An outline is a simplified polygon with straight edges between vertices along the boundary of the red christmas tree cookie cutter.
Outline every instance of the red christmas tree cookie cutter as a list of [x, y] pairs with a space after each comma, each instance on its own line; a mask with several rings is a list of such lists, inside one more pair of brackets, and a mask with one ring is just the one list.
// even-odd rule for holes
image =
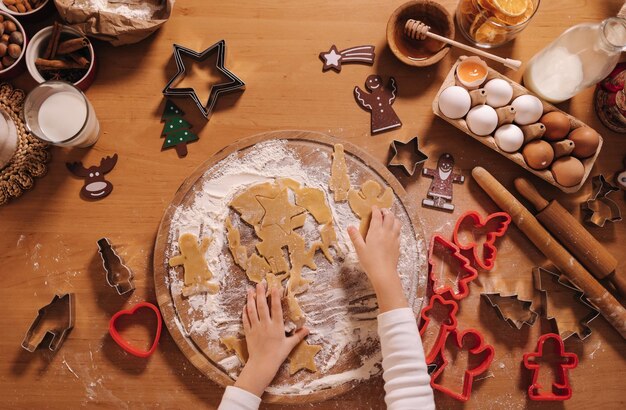
[[420, 316], [421, 320], [419, 325], [420, 335], [424, 341], [425, 339], [426, 332], [431, 323], [429, 312], [435, 309], [435, 305], [446, 307], [448, 310], [448, 318], [441, 323], [439, 329], [436, 340], [429, 352], [425, 352], [425, 359], [427, 364], [430, 364], [434, 362], [438, 354], [442, 349], [449, 332], [457, 328], [457, 323], [456, 314], [458, 310], [458, 304], [453, 300], [447, 300], [439, 295], [432, 295], [428, 304], [421, 312]]
[[[442, 295], [448, 291], [452, 298], [458, 301], [469, 295], [469, 291], [468, 284], [478, 276], [478, 272], [471, 265], [470, 260], [463, 256], [460, 249], [453, 243], [449, 241], [439, 234], [434, 234], [431, 240], [428, 260], [429, 268], [429, 276], [431, 280], [433, 293]], [[458, 278], [458, 284], [457, 291], [452, 287], [446, 284], [440, 284], [438, 279], [435, 274], [437, 265], [433, 257], [436, 246], [443, 247], [445, 252], [449, 254], [459, 265], [459, 269], [465, 273], [462, 277]]]
[[[154, 305], [148, 302], [139, 302], [131, 308], [127, 310], [122, 310], [114, 314], [109, 323], [109, 332], [114, 341], [123, 349], [127, 352], [135, 356], [145, 358], [151, 355], [156, 349], [160, 338], [162, 327], [162, 318], [159, 309]], [[151, 310], [155, 313], [157, 320], [157, 327], [154, 340], [150, 349], [146, 351], [136, 348], [120, 335], [116, 327], [116, 322], [121, 316], [128, 315], [133, 315], [138, 309], [146, 308]]]
[[[538, 341], [536, 352], [526, 353], [523, 356], [523, 363], [526, 368], [533, 371], [532, 380], [531, 384], [528, 389], [528, 394], [530, 399], [536, 401], [561, 401], [569, 399], [572, 395], [572, 389], [569, 382], [568, 369], [572, 369], [576, 367], [578, 363], [578, 356], [574, 353], [565, 352], [564, 344], [562, 339], [559, 335], [552, 333], [541, 335]], [[559, 363], [558, 368], [555, 374], [557, 379], [552, 384], [550, 392], [541, 392], [542, 386], [538, 381], [540, 369], [540, 365], [533, 359], [543, 357], [544, 353], [544, 343], [551, 339], [556, 341], [557, 350], [556, 352], [560, 357], [564, 359], [562, 363]]]
[[[483, 220], [480, 214], [474, 211], [468, 211], [459, 217], [456, 223], [453, 233], [453, 242], [463, 251], [471, 251], [475, 262], [481, 268], [488, 271], [493, 269], [497, 253], [495, 242], [498, 238], [503, 236], [506, 232], [511, 221], [511, 217], [508, 213], [502, 212], [493, 213], [489, 215]], [[486, 238], [483, 243], [482, 258], [479, 251], [479, 244], [476, 240], [475, 232], [483, 229], [488, 228], [485, 234]], [[473, 240], [466, 243], [462, 239], [461, 230], [469, 224]]]
[[476, 329], [468, 329], [464, 331], [454, 330], [448, 333], [448, 338], [453, 338], [452, 340], [459, 349], [463, 347], [465, 339], [470, 338], [470, 344], [473, 340], [473, 344], [468, 350], [469, 354], [476, 355], [485, 354], [483, 360], [477, 365], [471, 368], [466, 369], [464, 373], [463, 386], [461, 393], [456, 392], [442, 385], [437, 383], [437, 380], [449, 364], [445, 354], [445, 344], [442, 346], [439, 357], [441, 362], [431, 376], [431, 387], [455, 399], [465, 402], [470, 399], [474, 378], [487, 370], [492, 362], [495, 352], [493, 346], [485, 344], [483, 336]]

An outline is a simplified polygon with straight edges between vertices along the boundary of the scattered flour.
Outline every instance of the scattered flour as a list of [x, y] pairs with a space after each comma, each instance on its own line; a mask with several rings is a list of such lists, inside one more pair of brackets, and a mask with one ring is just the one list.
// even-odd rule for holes
[[[316, 148], [310, 154], [306, 165], [301, 162], [296, 151], [285, 140], [272, 140], [230, 155], [207, 171], [189, 194], [192, 199], [189, 205], [176, 207], [172, 218], [164, 262], [178, 251], [177, 238], [183, 233], [192, 233], [200, 237], [209, 236], [212, 240], [205, 257], [221, 289], [217, 295], [201, 294], [182, 299], [183, 276], [168, 267], [169, 276], [164, 278], [164, 282], [170, 289], [177, 315], [170, 327], [178, 327], [182, 334], [189, 336], [202, 351], [219, 346], [219, 336], [242, 334], [240, 313], [245, 301], [245, 287], [252, 285], [238, 267], [234, 266], [225, 235], [224, 222], [228, 215], [242, 231], [242, 243], [249, 244], [248, 252], [252, 251], [256, 239], [251, 231], [227, 205], [234, 195], [249, 186], [281, 177], [289, 177], [307, 186], [322, 189], [332, 209], [339, 245], [343, 255], [336, 254], [332, 265], [319, 252], [316, 257], [317, 271], [303, 268], [303, 278], [311, 280], [310, 289], [297, 297], [306, 316], [306, 326], [310, 329], [309, 344], [322, 344], [322, 349], [315, 359], [319, 372], [315, 374], [303, 371], [291, 378], [282, 372], [268, 391], [275, 394], [303, 394], [353, 381], [366, 379], [380, 372], [381, 357], [377, 332], [377, 306], [374, 294], [364, 273], [360, 270], [354, 250], [346, 231], [349, 225], [359, 225], [347, 202], [335, 203], [327, 186], [331, 161], [329, 152]], [[425, 285], [425, 245], [422, 239], [415, 238], [406, 211], [396, 197], [393, 210], [403, 224], [401, 243], [402, 253], [398, 267], [405, 291], [414, 310], [418, 312], [423, 301], [416, 296], [418, 284]], [[236, 380], [242, 366], [233, 354], [224, 351], [222, 356], [209, 358]], [[305, 224], [299, 231], [309, 246], [319, 237], [319, 226], [309, 214]], [[365, 168], [347, 155], [353, 186], [357, 186], [369, 176], [363, 173]]]

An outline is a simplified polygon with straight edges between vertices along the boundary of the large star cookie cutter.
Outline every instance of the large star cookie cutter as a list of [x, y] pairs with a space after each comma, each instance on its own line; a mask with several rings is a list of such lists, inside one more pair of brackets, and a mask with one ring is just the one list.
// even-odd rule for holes
[[[177, 44], [173, 45], [174, 52], [173, 52], [177, 68], [177, 73], [172, 77], [163, 90], [164, 96], [189, 96], [193, 100], [204, 117], [208, 120], [211, 115], [218, 98], [221, 94], [245, 89], [245, 83], [229, 70], [224, 67], [225, 61], [225, 53], [226, 47], [225, 40], [221, 40], [201, 52], [195, 51]], [[183, 54], [198, 62], [202, 62], [208, 58], [214, 51], [217, 52], [216, 68], [230, 80], [224, 83], [214, 84], [211, 88], [210, 94], [206, 105], [201, 102], [194, 89], [189, 87], [181, 88], [174, 87], [174, 84], [184, 77], [185, 73], [185, 67], [182, 58]]]

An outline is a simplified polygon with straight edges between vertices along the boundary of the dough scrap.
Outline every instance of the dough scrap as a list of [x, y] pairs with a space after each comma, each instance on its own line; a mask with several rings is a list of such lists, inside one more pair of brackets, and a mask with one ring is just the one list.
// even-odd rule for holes
[[225, 223], [227, 231], [227, 237], [229, 249], [231, 253], [236, 264], [242, 268], [242, 269], [246, 270], [248, 265], [248, 258], [247, 251], [246, 247], [241, 245], [241, 238], [239, 229], [234, 227], [230, 218], [228, 216]]
[[268, 274], [271, 274], [271, 267], [264, 258], [256, 254], [252, 254], [248, 261], [245, 271], [249, 280], [256, 283], [261, 283], [265, 279]]
[[288, 316], [291, 321], [296, 325], [296, 328], [300, 328], [305, 324], [305, 319], [304, 314], [294, 294], [288, 287], [286, 296]]
[[183, 296], [187, 297], [196, 294], [207, 292], [213, 294], [219, 292], [219, 284], [210, 281], [213, 275], [208, 266], [204, 256], [211, 241], [209, 238], [203, 238], [200, 246], [198, 244], [198, 237], [190, 233], [183, 233], [178, 240], [180, 254], [174, 256], [169, 259], [169, 266], [172, 267], [183, 265], [184, 273], [184, 286], [182, 292]]
[[280, 190], [275, 184], [268, 182], [259, 184], [253, 185], [237, 196], [230, 202], [230, 206], [238, 212], [243, 220], [253, 226], [259, 225], [265, 214], [265, 210], [261, 204], [257, 201], [257, 197], [274, 198], [279, 194]]
[[245, 364], [249, 357], [249, 355], [245, 338], [239, 338], [232, 336], [228, 336], [220, 338], [220, 342], [226, 347], [227, 351], [233, 351], [241, 363], [241, 364]]
[[308, 187], [302, 187], [294, 191], [296, 204], [305, 208], [316, 220], [319, 224], [325, 224], [332, 221], [332, 216], [331, 211], [326, 202], [324, 193], [319, 189]]
[[348, 193], [351, 189], [350, 180], [347, 171], [347, 167], [345, 157], [344, 148], [342, 144], [335, 144], [333, 155], [332, 153], [331, 175], [329, 183], [329, 188], [334, 194], [334, 200], [337, 202], [342, 202], [348, 200]]
[[333, 257], [330, 251], [330, 247], [334, 247], [337, 252], [339, 252], [339, 248], [337, 242], [337, 237], [336, 232], [331, 221], [322, 226], [320, 233], [321, 241], [320, 248], [322, 252], [326, 258], [330, 263], [333, 263]]
[[380, 184], [372, 180], [367, 180], [361, 187], [359, 191], [351, 189], [349, 193], [349, 204], [354, 213], [360, 218], [360, 233], [365, 239], [371, 219], [371, 207], [375, 205], [382, 209], [391, 207], [393, 203], [393, 192], [391, 188], [387, 187], [383, 190]]
[[291, 352], [288, 357], [290, 362], [289, 365], [290, 376], [302, 369], [306, 369], [312, 372], [317, 372], [317, 368], [313, 357], [323, 348], [319, 345], [310, 345], [303, 339]]

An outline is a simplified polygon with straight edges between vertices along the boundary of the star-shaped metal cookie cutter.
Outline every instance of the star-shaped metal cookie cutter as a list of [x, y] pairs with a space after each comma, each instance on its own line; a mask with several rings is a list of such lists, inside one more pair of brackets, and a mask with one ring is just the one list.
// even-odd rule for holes
[[[214, 107], [220, 94], [245, 89], [245, 83], [230, 71], [224, 67], [226, 46], [225, 40], [221, 40], [199, 53], [177, 44], [173, 45], [174, 52], [173, 53], [177, 68], [177, 72], [167, 84], [163, 90], [164, 96], [189, 96], [196, 104], [204, 117], [208, 120], [212, 113]], [[215, 67], [231, 81], [212, 85], [209, 97], [206, 105], [202, 104], [194, 89], [189, 87], [181, 88], [174, 87], [173, 84], [183, 78], [185, 74], [185, 67], [182, 58], [182, 54], [187, 55], [195, 61], [201, 62], [207, 59], [214, 51], [218, 53]]]
[[619, 191], [619, 189], [608, 182], [603, 175], [598, 175], [592, 178], [593, 194], [589, 199], [581, 204], [581, 208], [586, 214], [585, 221], [602, 228], [606, 222], [618, 222], [622, 220], [621, 211], [617, 203], [612, 200], [609, 196], [612, 192]]
[[[394, 154], [388, 163], [388, 167], [396, 166], [397, 167], [402, 167], [409, 176], [413, 176], [418, 165], [423, 164], [428, 158], [428, 156], [419, 150], [419, 141], [417, 136], [406, 142], [397, 140], [393, 140], [390, 145], [390, 149]], [[410, 157], [412, 166], [407, 166], [406, 162], [402, 161], [400, 157], [402, 152], [406, 150], [410, 150]], [[414, 151], [409, 148], [414, 142]]]

